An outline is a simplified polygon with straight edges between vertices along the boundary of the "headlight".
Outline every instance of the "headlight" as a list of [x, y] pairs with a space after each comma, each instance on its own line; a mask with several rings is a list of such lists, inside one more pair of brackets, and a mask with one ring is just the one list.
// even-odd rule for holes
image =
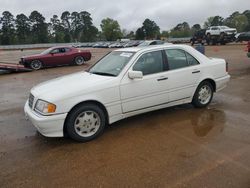
[[42, 100], [38, 100], [36, 103], [35, 108], [35, 110], [41, 113], [45, 114], [54, 113], [56, 110], [56, 105], [53, 104]]

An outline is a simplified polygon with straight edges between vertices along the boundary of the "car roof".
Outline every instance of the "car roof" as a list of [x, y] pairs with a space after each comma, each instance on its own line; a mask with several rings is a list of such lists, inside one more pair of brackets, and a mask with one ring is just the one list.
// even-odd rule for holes
[[147, 46], [143, 46], [139, 47], [141, 46], [136, 47], [124, 48], [116, 50], [114, 51], [121, 52], [135, 52], [135, 53], [140, 51], [142, 52], [144, 51], [155, 50], [159, 49], [160, 50], [167, 47], [181, 47], [186, 48], [187, 45], [181, 45], [177, 44], [179, 45], [169, 44], [162, 44], [160, 45], [155, 45]]
[[55, 46], [50, 48], [53, 48], [51, 49], [64, 48], [75, 48], [71, 46]]

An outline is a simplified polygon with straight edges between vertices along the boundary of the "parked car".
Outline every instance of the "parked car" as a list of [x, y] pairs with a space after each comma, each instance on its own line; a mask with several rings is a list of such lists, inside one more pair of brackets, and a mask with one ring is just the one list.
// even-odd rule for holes
[[139, 114], [163, 108], [186, 103], [191, 103], [196, 107], [200, 108], [205, 107], [211, 102], [214, 92], [217, 92], [226, 87], [230, 77], [227, 71], [227, 64], [224, 59], [212, 58], [208, 58], [190, 46], [184, 45], [162, 45], [160, 46], [128, 48], [116, 50], [105, 56], [89, 69], [85, 72], [81, 72], [55, 79], [39, 85], [31, 89], [29, 98], [25, 105], [24, 110], [27, 117], [35, 126], [42, 135], [49, 137], [62, 137], [66, 134], [76, 141], [88, 141], [93, 139], [100, 135], [103, 131], [105, 126], [125, 118]]
[[126, 43], [124, 47], [126, 48], [130, 47], [134, 47], [138, 46], [141, 42], [142, 41], [131, 41], [127, 43], [127, 45]]
[[164, 41], [158, 40], [147, 40], [138, 45], [139, 46], [146, 46], [155, 45], [159, 45], [164, 44]]
[[250, 41], [250, 31], [248, 32], [239, 33], [237, 36], [236, 34], [236, 42], [249, 41]]
[[91, 53], [88, 51], [83, 51], [79, 49], [73, 47], [65, 46], [61, 46], [59, 47], [53, 47], [46, 50], [39, 54], [27, 56], [22, 57], [19, 63], [20, 64], [24, 65], [25, 67], [30, 68], [34, 70], [36, 70], [40, 69], [44, 67], [52, 67], [60, 65], [70, 65], [72, 64], [77, 65], [81, 65], [85, 63], [83, 62], [90, 60], [91, 58]]
[[215, 44], [219, 43], [223, 45], [227, 43], [227, 42], [231, 42], [235, 40], [235, 36], [237, 33], [237, 32], [236, 28], [230, 28], [226, 26], [212, 26], [207, 29], [205, 35], [206, 33], [206, 41], [209, 46], [210, 43]]
[[123, 48], [123, 46], [120, 42], [116, 42], [114, 43], [109, 45], [109, 48]]

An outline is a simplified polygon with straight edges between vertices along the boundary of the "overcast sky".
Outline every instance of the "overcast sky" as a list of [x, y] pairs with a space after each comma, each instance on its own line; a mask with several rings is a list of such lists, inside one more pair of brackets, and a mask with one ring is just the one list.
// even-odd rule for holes
[[46, 17], [47, 21], [55, 14], [60, 15], [63, 11], [67, 10], [71, 12], [74, 11], [87, 11], [91, 14], [95, 26], [99, 27], [100, 23], [103, 18], [110, 17], [118, 21], [122, 29], [125, 28], [129, 30], [135, 30], [142, 25], [142, 23], [147, 17], [153, 20], [160, 26], [161, 30], [169, 30], [179, 23], [184, 21], [188, 22], [191, 26], [196, 23], [203, 24], [207, 17], [218, 15], [225, 17], [229, 16], [232, 12], [237, 11], [241, 12], [247, 9], [250, 9], [250, 0], [104, 0], [66, 0], [68, 1], [60, 0], [39, 0], [41, 1], [33, 0], [0, 0], [0, 11], [1, 13], [6, 10], [10, 11], [14, 15], [22, 13], [29, 15], [31, 11], [36, 10], [42, 13]]

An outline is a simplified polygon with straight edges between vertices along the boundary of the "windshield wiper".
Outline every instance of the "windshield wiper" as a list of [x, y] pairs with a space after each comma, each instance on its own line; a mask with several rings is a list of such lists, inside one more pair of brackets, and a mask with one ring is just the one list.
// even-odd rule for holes
[[95, 72], [88, 72], [90, 73], [104, 76], [115, 76], [113, 77], [117, 76], [114, 74], [103, 72], [99, 72], [93, 71]]

